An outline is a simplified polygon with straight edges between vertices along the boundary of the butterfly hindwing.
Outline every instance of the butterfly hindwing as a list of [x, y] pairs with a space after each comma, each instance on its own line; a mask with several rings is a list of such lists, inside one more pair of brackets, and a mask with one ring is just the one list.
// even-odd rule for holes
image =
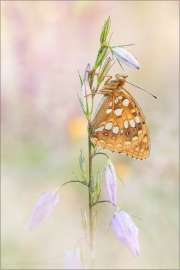
[[137, 159], [144, 159], [149, 156], [150, 148], [150, 140], [149, 133], [144, 115], [140, 107], [136, 101], [127, 90], [121, 87], [118, 91], [113, 91], [105, 95], [99, 105], [96, 113], [94, 118], [92, 122], [92, 132], [91, 141], [96, 145], [102, 147], [111, 151], [120, 153], [125, 154]]

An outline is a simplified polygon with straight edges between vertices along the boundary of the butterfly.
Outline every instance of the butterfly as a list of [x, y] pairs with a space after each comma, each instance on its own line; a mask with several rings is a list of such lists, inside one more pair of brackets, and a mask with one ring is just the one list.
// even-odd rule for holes
[[114, 77], [117, 79], [112, 80], [112, 76], [106, 81], [104, 85], [98, 93], [104, 94], [104, 96], [99, 104], [92, 120], [92, 127], [91, 140], [94, 145], [107, 149], [113, 152], [124, 154], [132, 157], [133, 158], [142, 160], [147, 158], [150, 153], [150, 136], [145, 117], [139, 105], [129, 92], [124, 88], [127, 76], [118, 74]]

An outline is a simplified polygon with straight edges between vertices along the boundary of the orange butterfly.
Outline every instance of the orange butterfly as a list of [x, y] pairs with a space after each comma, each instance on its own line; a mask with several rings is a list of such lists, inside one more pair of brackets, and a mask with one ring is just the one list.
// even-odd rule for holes
[[105, 95], [99, 104], [93, 119], [92, 120], [92, 129], [91, 140], [95, 146], [99, 146], [110, 151], [124, 154], [140, 160], [146, 159], [150, 153], [150, 136], [146, 122], [145, 117], [140, 107], [136, 101], [128, 91], [124, 87], [126, 80], [127, 76], [123, 75], [117, 74], [115, 80], [112, 80], [111, 77], [106, 81], [104, 85], [99, 92]]

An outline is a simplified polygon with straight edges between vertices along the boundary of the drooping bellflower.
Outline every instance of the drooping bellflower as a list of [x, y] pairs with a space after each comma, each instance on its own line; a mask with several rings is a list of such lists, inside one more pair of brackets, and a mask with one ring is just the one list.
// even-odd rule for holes
[[79, 250], [71, 250], [66, 253], [65, 264], [65, 269], [84, 269], [82, 265], [80, 257], [80, 253]]
[[49, 191], [43, 194], [35, 206], [32, 213], [30, 220], [29, 230], [34, 230], [36, 229], [46, 221], [44, 220], [47, 220], [53, 212], [56, 206], [60, 200], [59, 194], [56, 189], [55, 190]]
[[92, 95], [88, 80], [88, 71], [90, 71], [90, 64], [87, 64], [86, 68], [84, 72], [84, 77], [82, 81], [81, 79], [82, 84], [81, 89], [82, 99], [79, 98], [81, 105], [82, 108], [87, 119], [89, 119], [89, 117], [92, 112]]
[[115, 58], [119, 61], [130, 67], [138, 69], [140, 68], [140, 66], [138, 62], [128, 51], [121, 47], [115, 46], [114, 47], [110, 47], [112, 53]]
[[138, 229], [134, 223], [131, 218], [126, 212], [122, 211], [117, 211], [119, 212], [116, 212], [112, 220], [112, 225], [115, 233], [119, 241], [127, 247], [132, 253], [135, 257], [140, 256], [140, 251], [138, 239], [138, 234], [139, 230]]
[[105, 169], [105, 178], [106, 186], [109, 198], [111, 202], [115, 207], [116, 204], [116, 198], [117, 186], [117, 182], [115, 170], [113, 165], [110, 159], [109, 159], [107, 163], [107, 165]]

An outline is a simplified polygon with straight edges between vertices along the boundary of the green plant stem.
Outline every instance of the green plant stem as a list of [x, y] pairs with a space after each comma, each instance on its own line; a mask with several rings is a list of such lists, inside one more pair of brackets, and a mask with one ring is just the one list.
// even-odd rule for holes
[[88, 124], [88, 143], [89, 161], [89, 236], [90, 254], [90, 262], [92, 267], [94, 259], [93, 257], [94, 251], [94, 237], [93, 224], [93, 220], [92, 201], [92, 192], [91, 194], [92, 188], [92, 154], [91, 143], [90, 136], [91, 122], [89, 119]]
[[71, 180], [69, 181], [64, 183], [59, 187], [62, 187], [67, 184], [74, 182], [75, 183], [80, 183], [87, 186], [87, 185], [84, 181], [76, 180]]
[[92, 207], [99, 203], [111, 203], [111, 201], [109, 200], [104, 200], [96, 202], [92, 205]]

